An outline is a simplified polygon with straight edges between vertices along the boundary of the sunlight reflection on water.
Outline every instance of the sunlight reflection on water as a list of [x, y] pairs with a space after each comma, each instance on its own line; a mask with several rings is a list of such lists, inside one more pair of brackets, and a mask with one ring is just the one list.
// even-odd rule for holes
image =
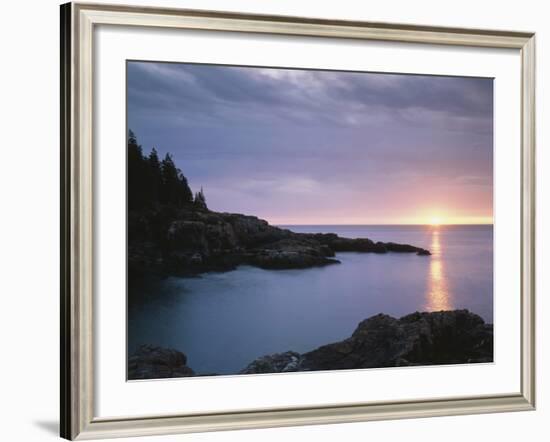
[[428, 279], [426, 299], [426, 310], [432, 311], [447, 310], [453, 309], [452, 296], [449, 289], [449, 286], [445, 272], [445, 267], [441, 258], [442, 254], [442, 248], [440, 240], [440, 233], [438, 227], [434, 227], [432, 232], [430, 248], [432, 254], [430, 258], [430, 265], [428, 275]]

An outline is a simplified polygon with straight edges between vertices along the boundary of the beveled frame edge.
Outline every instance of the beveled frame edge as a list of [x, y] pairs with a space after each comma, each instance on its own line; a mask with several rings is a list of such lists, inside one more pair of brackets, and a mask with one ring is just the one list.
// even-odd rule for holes
[[[193, 10], [80, 3], [61, 4], [61, 112], [60, 116], [61, 156], [61, 388], [60, 432], [62, 437], [73, 440], [299, 425], [336, 423], [435, 416], [529, 410], [535, 409], [535, 67], [535, 33], [497, 31], [364, 22]], [[112, 419], [96, 419], [93, 414], [92, 265], [93, 261], [92, 116], [92, 53], [93, 27], [100, 24], [201, 29], [341, 38], [366, 39], [479, 47], [511, 48], [520, 50], [522, 67], [521, 138], [522, 198], [521, 209], [521, 392], [507, 394], [412, 401], [381, 402], [297, 408], [256, 410], [186, 415], [131, 417]]]
[[70, 233], [71, 219], [70, 213], [71, 187], [70, 182], [71, 166], [71, 143], [72, 137], [70, 133], [71, 125], [71, 54], [71, 4], [61, 6], [60, 14], [60, 151], [60, 305], [60, 433], [63, 438], [71, 434], [72, 420], [72, 413], [70, 407], [72, 400], [71, 375], [72, 364], [71, 351], [71, 339], [72, 335], [70, 324], [72, 316], [70, 306], [71, 290], [70, 251], [71, 237]]

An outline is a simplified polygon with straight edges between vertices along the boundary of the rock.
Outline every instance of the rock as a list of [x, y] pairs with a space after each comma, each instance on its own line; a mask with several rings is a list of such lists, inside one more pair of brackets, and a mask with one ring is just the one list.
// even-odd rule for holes
[[191, 264], [196, 265], [201, 265], [203, 262], [203, 258], [201, 254], [200, 253], [196, 253], [192, 255], [190, 259]]
[[292, 232], [269, 225], [266, 221], [253, 216], [237, 214], [230, 214], [224, 213], [220, 214], [225, 221], [231, 224], [240, 244], [246, 247], [254, 247], [262, 244], [271, 243], [291, 236]]
[[417, 252], [417, 254], [425, 253], [426, 251], [429, 255], [429, 251], [407, 244], [401, 244], [390, 242], [386, 243], [383, 243], [388, 252], [407, 253], [412, 253]]
[[266, 249], [250, 255], [250, 256], [246, 263], [265, 269], [279, 270], [288, 269], [302, 269], [341, 263], [337, 260], [318, 256], [314, 256], [306, 253], [302, 253], [295, 251], [274, 250]]
[[234, 232], [234, 230], [231, 224], [224, 222], [218, 222], [215, 224], [208, 224], [206, 228], [206, 239], [209, 249], [213, 251], [217, 251], [227, 249], [233, 249], [239, 246], [239, 242]]
[[406, 244], [375, 242], [367, 238], [342, 238], [335, 234], [303, 234], [272, 226], [266, 221], [253, 216], [215, 212], [193, 205], [178, 208], [160, 205], [152, 208], [129, 212], [128, 265], [130, 283], [140, 284], [141, 275], [157, 275], [161, 277], [171, 275], [188, 276], [210, 271], [228, 271], [241, 264], [247, 264], [267, 269], [300, 269], [339, 263], [334, 257], [336, 252], [384, 253], [394, 252], [430, 255], [430, 251]]
[[289, 351], [284, 353], [278, 353], [261, 357], [255, 360], [244, 369], [239, 372], [240, 374], [263, 373], [276, 373], [297, 371], [300, 360], [300, 355], [295, 352]]
[[175, 220], [170, 225], [167, 232], [167, 243], [171, 248], [176, 250], [181, 249], [189, 250], [190, 249], [205, 252], [208, 250], [208, 243], [206, 237], [206, 227], [205, 223], [199, 221], [183, 220]]
[[321, 244], [336, 252], [352, 252], [375, 253], [386, 253], [390, 252], [409, 253], [413, 253], [429, 255], [431, 253], [424, 249], [407, 244], [401, 244], [390, 242], [386, 243], [380, 242], [375, 242], [367, 238], [344, 238], [334, 234], [302, 234], [317, 241]]
[[137, 350], [128, 360], [128, 379], [132, 380], [143, 379], [149, 379], [170, 378], [194, 376], [194, 371], [186, 365], [187, 361], [185, 354], [175, 350], [162, 348], [149, 345], [142, 345]]
[[335, 256], [335, 252], [329, 246], [322, 244], [321, 244], [319, 248], [320, 253], [324, 256], [327, 257], [333, 257]]
[[249, 256], [248, 263], [266, 269], [293, 269], [313, 267], [339, 263], [336, 259], [326, 258], [330, 253], [326, 248], [315, 241], [298, 238], [292, 238], [290, 239], [285, 239], [269, 244], [257, 249], [252, 250]]
[[242, 372], [253, 373], [257, 370], [276, 369], [282, 365], [280, 356], [290, 353], [297, 359], [292, 367], [292, 371], [328, 370], [373, 368], [415, 365], [432, 365], [487, 362], [493, 361], [493, 326], [485, 324], [481, 317], [466, 310], [416, 313], [398, 319], [382, 314], [368, 318], [360, 323], [350, 338], [335, 343], [322, 346], [310, 352], [300, 355], [290, 352], [262, 357], [249, 364]]

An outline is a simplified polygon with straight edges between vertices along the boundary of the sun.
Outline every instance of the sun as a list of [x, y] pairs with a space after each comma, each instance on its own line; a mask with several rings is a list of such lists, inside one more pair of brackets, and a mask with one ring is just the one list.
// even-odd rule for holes
[[436, 216], [435, 216], [430, 219], [430, 225], [435, 226], [437, 226], [441, 224], [441, 218]]

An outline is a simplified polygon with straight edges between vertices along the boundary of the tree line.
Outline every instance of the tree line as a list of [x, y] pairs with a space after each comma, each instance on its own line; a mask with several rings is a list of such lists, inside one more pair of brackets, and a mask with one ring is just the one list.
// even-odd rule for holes
[[165, 204], [180, 207], [192, 205], [206, 209], [206, 200], [202, 189], [193, 196], [187, 180], [179, 168], [177, 168], [170, 153], [165, 154], [164, 159], [160, 160], [154, 147], [148, 155], [144, 155], [142, 147], [138, 144], [135, 134], [130, 130], [128, 136], [128, 206], [130, 210], [154, 206], [160, 204]]

